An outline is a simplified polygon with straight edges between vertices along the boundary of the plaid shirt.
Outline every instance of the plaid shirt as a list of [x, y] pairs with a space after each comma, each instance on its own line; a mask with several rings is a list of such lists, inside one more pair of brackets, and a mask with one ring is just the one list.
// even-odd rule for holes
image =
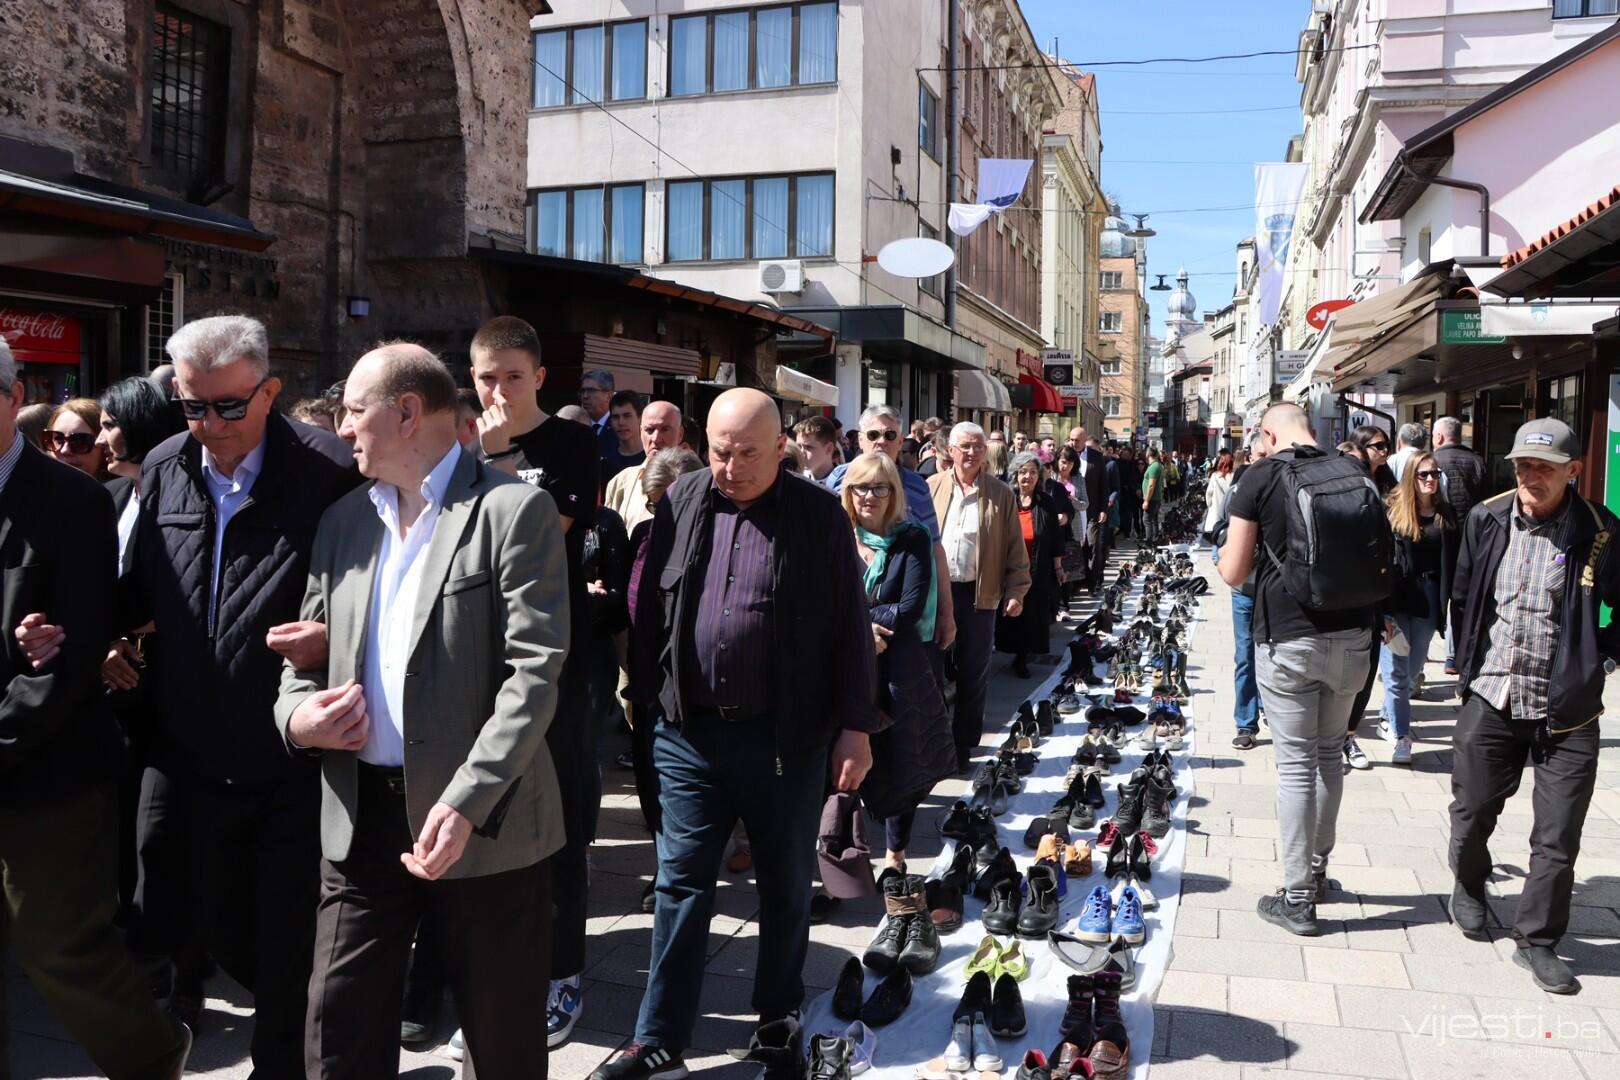
[[1566, 498], [1560, 514], [1543, 522], [1524, 516], [1516, 500], [1510, 518], [1510, 535], [1506, 552], [1496, 572], [1495, 589], [1496, 614], [1488, 630], [1488, 646], [1479, 673], [1470, 687], [1498, 709], [1508, 711], [1515, 719], [1540, 721], [1547, 718], [1550, 679], [1566, 573], [1564, 550], [1570, 521], [1569, 504], [1574, 500]]

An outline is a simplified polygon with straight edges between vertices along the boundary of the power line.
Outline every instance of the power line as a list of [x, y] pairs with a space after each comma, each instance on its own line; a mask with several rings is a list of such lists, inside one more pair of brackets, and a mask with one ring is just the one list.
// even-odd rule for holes
[[1298, 105], [1284, 105], [1282, 106], [1204, 110], [1130, 110], [1108, 109], [1100, 110], [1101, 115], [1115, 115], [1168, 116], [1215, 115], [1291, 111], [1298, 111]]
[[[929, 72], [952, 72], [1055, 69], [1069, 73], [1084, 73], [1084, 69], [1107, 67], [1127, 67], [1166, 63], [1196, 64], [1274, 56], [1298, 56], [1300, 50], [1296, 48], [1283, 50], [1267, 50], [1245, 53], [1192, 57], [1161, 57], [1133, 59], [1073, 61], [1066, 60], [997, 65], [971, 65], [952, 67], [947, 66], [917, 69]], [[1348, 52], [1379, 47], [1377, 43], [1313, 50], [1313, 56]]]

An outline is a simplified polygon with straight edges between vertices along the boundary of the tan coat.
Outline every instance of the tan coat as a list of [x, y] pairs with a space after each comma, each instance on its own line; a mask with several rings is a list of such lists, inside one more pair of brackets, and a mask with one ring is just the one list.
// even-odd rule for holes
[[[569, 642], [566, 552], [556, 505], [544, 491], [482, 465], [465, 452], [458, 461], [422, 565], [402, 715], [407, 812], [412, 836], [419, 835], [431, 806], [443, 801], [471, 820], [475, 831], [447, 878], [481, 877], [534, 864], [560, 848], [565, 837], [558, 786], [544, 736], [558, 704], [557, 685]], [[327, 623], [330, 653], [325, 670], [300, 672], [285, 664], [275, 717], [284, 739], [291, 714], [310, 693], [363, 677], [369, 609], [384, 527], [371, 500], [367, 483], [330, 506], [317, 529], [301, 618]], [[323, 750], [320, 837], [324, 858], [339, 863], [350, 854], [358, 806], [357, 753]]]
[[[1031, 584], [1028, 555], [1019, 523], [1016, 497], [1009, 486], [984, 470], [978, 476], [980, 511], [977, 548], [979, 573], [974, 608], [981, 610], [999, 610], [1007, 599], [1016, 598], [1022, 601]], [[956, 484], [954, 473], [948, 471], [927, 478], [942, 535]]]

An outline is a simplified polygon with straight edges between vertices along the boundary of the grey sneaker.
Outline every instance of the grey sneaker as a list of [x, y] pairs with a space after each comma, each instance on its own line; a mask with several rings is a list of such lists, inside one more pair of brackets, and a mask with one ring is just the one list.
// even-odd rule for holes
[[1311, 902], [1295, 904], [1288, 901], [1284, 892], [1280, 890], [1272, 895], [1261, 898], [1257, 905], [1257, 912], [1263, 920], [1300, 936], [1320, 936], [1320, 929], [1317, 921], [1315, 904]]
[[1513, 962], [1529, 971], [1536, 985], [1545, 992], [1563, 995], [1579, 993], [1581, 985], [1568, 966], [1552, 948], [1543, 946], [1524, 946], [1515, 950]]

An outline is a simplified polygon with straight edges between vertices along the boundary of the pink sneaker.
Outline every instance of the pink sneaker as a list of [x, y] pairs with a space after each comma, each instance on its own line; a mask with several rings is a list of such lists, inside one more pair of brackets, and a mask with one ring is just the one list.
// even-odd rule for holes
[[1111, 851], [1115, 844], [1121, 837], [1120, 829], [1111, 820], [1104, 823], [1093, 846], [1096, 851], [1106, 854]]

